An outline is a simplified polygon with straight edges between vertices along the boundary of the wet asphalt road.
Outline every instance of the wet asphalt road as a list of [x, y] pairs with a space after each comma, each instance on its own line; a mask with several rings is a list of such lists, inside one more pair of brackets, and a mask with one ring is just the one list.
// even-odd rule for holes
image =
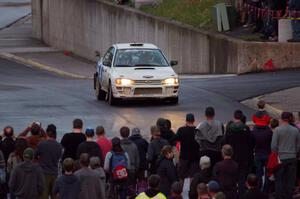
[[101, 124], [105, 127], [109, 136], [113, 136], [118, 134], [118, 129], [124, 125], [141, 128], [145, 135], [149, 134], [149, 127], [156, 122], [157, 117], [164, 117], [169, 119], [173, 122], [173, 126], [175, 130], [184, 123], [186, 113], [191, 112], [195, 114], [197, 122], [202, 119], [203, 112], [206, 106], [214, 106], [217, 114], [217, 118], [225, 122], [230, 120], [233, 110], [240, 109], [244, 111], [248, 117], [253, 113], [253, 110], [239, 103], [241, 100], [287, 88], [295, 87], [300, 85], [300, 71], [285, 71], [273, 73], [265, 73], [245, 75], [233, 77], [224, 77], [209, 79], [190, 79], [181, 81], [181, 87], [180, 100], [179, 104], [175, 106], [162, 103], [158, 101], [132, 102], [125, 102], [118, 106], [112, 107], [103, 101], [97, 101], [95, 98], [91, 80], [81, 80], [62, 77], [43, 71], [5, 60], [0, 59], [0, 126], [1, 130], [5, 125], [12, 125], [17, 133], [33, 121], [39, 121], [45, 126], [50, 123], [56, 124], [59, 132], [59, 137], [71, 130], [72, 119], [77, 118], [83, 118], [85, 127], [94, 127]]

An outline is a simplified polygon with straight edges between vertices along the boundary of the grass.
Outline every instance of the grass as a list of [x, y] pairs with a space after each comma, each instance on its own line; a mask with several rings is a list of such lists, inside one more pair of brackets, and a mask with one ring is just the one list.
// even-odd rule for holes
[[163, 0], [163, 3], [156, 7], [144, 6], [140, 8], [144, 12], [163, 17], [173, 20], [179, 21], [183, 23], [191, 25], [197, 28], [211, 28], [212, 24], [211, 7], [220, 2], [224, 2], [224, 0]]

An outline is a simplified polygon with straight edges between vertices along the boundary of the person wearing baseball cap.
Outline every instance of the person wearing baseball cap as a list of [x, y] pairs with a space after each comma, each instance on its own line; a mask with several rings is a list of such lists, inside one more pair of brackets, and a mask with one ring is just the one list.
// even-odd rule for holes
[[33, 163], [32, 161], [34, 157], [34, 152], [32, 148], [28, 148], [24, 150], [23, 155], [24, 162], [20, 163], [16, 167], [13, 171], [10, 178], [9, 185], [11, 191], [16, 197], [17, 198], [40, 198], [43, 192], [44, 178], [43, 173], [41, 169], [38, 165]]
[[271, 150], [276, 153], [278, 153], [279, 158], [281, 162], [281, 167], [276, 171], [275, 176], [276, 179], [282, 179], [275, 181], [275, 198], [284, 198], [289, 199], [293, 198], [293, 193], [294, 185], [296, 181], [297, 155], [300, 151], [300, 134], [298, 129], [289, 123], [292, 115], [292, 113], [288, 112], [283, 112], [281, 115], [281, 125], [275, 129], [273, 135], [271, 145]]

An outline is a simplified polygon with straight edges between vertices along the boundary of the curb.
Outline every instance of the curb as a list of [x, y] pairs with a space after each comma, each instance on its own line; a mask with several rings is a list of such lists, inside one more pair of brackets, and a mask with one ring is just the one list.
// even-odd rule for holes
[[3, 2], [5, 3], [0, 3], [0, 7], [18, 7], [27, 6], [31, 6], [31, 3], [29, 2], [25, 3], [27, 2], [22, 3], [12, 2]]
[[25, 66], [33, 67], [51, 72], [52, 72], [61, 76], [69, 77], [73, 78], [82, 79], [91, 79], [91, 77], [82, 76], [77, 74], [70, 73], [62, 70], [57, 69], [47, 65], [34, 61], [30, 59], [24, 58], [14, 55], [10, 53], [0, 53], [0, 57], [7, 60], [14, 61], [20, 63], [27, 65]]
[[[284, 111], [282, 110], [277, 108], [267, 103], [265, 105], [265, 110], [271, 114], [271, 116], [276, 117], [274, 118], [279, 118], [281, 114]], [[258, 101], [265, 95], [263, 95], [250, 99], [245, 100], [241, 102], [240, 103], [245, 105], [251, 108], [256, 109], [257, 109], [257, 105]]]

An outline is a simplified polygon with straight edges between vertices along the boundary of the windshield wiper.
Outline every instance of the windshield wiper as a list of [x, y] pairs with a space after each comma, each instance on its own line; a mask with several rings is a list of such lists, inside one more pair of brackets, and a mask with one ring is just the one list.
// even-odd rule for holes
[[133, 66], [160, 66], [162, 65], [152, 64], [136, 64]]
[[122, 64], [119, 64], [115, 65], [115, 67], [134, 67], [131, 65]]

